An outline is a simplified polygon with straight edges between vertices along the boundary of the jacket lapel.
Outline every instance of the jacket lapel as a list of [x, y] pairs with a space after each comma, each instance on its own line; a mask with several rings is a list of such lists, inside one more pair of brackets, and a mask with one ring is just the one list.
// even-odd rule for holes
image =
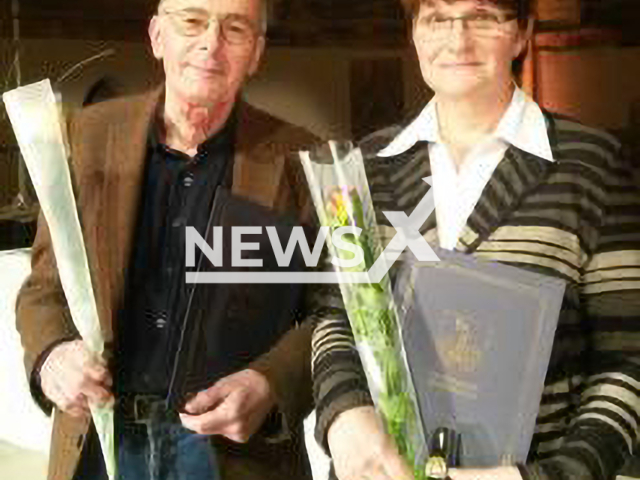
[[236, 142], [233, 169], [233, 177], [232, 192], [237, 195], [269, 208], [275, 207], [279, 196], [282, 192], [286, 152], [282, 151], [280, 144], [277, 140], [278, 124], [272, 121], [265, 115], [243, 102], [239, 105], [238, 116], [238, 124], [236, 132]]
[[[134, 243], [135, 227], [137, 223], [145, 165], [148, 131], [162, 91], [158, 90], [143, 97], [138, 101], [131, 101], [124, 117], [121, 122], [108, 122], [106, 129], [106, 149], [104, 153], [104, 180], [99, 197], [100, 204], [97, 209], [94, 243], [95, 253], [92, 263], [95, 271], [96, 293], [105, 339], [109, 343], [113, 338], [113, 322], [122, 303], [127, 271]], [[97, 145], [93, 148], [105, 148]]]
[[524, 197], [542, 181], [551, 165], [549, 161], [528, 153], [510, 145], [507, 150], [502, 161], [498, 165], [484, 189], [462, 232], [456, 249], [471, 253], [497, 229], [520, 205]]

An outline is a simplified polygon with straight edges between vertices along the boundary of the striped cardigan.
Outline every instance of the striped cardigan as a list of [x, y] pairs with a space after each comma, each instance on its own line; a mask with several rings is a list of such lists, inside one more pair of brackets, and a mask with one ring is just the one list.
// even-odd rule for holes
[[[568, 282], [526, 470], [533, 479], [610, 479], [634, 451], [638, 436], [640, 417], [640, 202], [630, 174], [619, 158], [620, 144], [606, 133], [545, 113], [552, 150], [556, 161], [552, 163], [511, 146], [490, 179], [460, 236], [456, 249], [480, 257], [563, 278]], [[353, 407], [371, 404], [365, 378], [337, 292], [314, 328], [312, 364], [317, 415], [316, 437], [326, 449], [327, 430], [338, 414]], [[427, 144], [419, 143], [401, 155], [385, 159], [375, 155], [401, 131], [401, 127], [391, 127], [371, 135], [361, 144], [382, 239], [387, 242], [395, 233], [381, 211], [412, 211], [430, 187], [420, 179], [431, 174]], [[420, 231], [431, 245], [437, 243], [435, 217], [433, 213]]]

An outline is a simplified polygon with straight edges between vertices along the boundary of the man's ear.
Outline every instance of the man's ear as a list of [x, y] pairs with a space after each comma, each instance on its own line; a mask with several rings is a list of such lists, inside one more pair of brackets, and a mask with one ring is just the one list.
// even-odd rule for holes
[[148, 28], [148, 32], [153, 53], [154, 57], [159, 60], [163, 58], [163, 45], [161, 39], [161, 30], [160, 19], [157, 15], [152, 17]]
[[253, 76], [256, 72], [260, 64], [261, 59], [264, 52], [266, 40], [264, 34], [256, 40], [256, 44], [254, 49], [253, 56], [251, 63], [248, 69], [248, 75]]

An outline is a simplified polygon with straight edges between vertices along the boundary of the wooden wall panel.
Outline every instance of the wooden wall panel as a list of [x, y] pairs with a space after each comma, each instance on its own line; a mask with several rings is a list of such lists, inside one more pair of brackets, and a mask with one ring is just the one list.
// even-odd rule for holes
[[351, 122], [353, 139], [359, 139], [376, 130], [390, 125], [399, 121], [403, 115], [404, 103], [403, 63], [400, 57], [391, 58], [361, 59], [353, 59], [350, 68]]

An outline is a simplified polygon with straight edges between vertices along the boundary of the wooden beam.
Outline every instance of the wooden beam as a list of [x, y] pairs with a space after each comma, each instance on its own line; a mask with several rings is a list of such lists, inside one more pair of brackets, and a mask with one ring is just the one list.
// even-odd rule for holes
[[[101, 19], [63, 18], [39, 18], [24, 18], [20, 20], [20, 38], [25, 39], [57, 39], [137, 41], [143, 41], [146, 37], [147, 21], [121, 19], [117, 20]], [[12, 28], [1, 28], [0, 37], [7, 38], [12, 38]]]
[[[268, 39], [271, 45], [298, 47], [325, 47], [330, 46], [364, 48], [396, 48], [407, 44], [405, 22], [396, 20], [349, 20], [333, 21], [317, 20], [304, 23], [293, 21], [279, 22], [269, 28]], [[147, 40], [147, 19], [83, 18], [74, 17], [58, 18], [32, 17], [20, 19], [20, 33], [22, 39], [46, 39], [101, 40], [143, 42]], [[0, 38], [12, 38], [11, 19], [0, 18]]]

